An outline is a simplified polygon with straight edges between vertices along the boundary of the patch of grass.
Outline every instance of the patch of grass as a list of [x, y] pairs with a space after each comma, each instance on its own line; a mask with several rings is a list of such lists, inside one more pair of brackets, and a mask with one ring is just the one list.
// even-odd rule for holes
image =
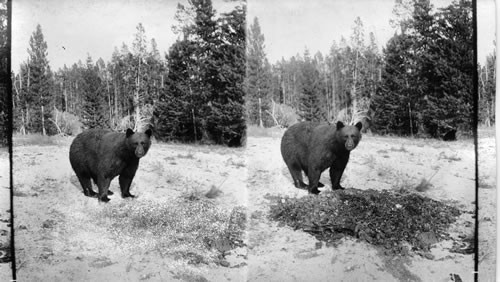
[[482, 125], [480, 125], [477, 130], [478, 130], [478, 138], [495, 138], [495, 127], [493, 126], [489, 127]]
[[234, 160], [233, 158], [229, 158], [226, 162], [226, 165], [231, 165], [236, 167], [237, 168], [244, 167], [246, 166], [245, 159]]
[[156, 160], [151, 163], [151, 164], [148, 168], [149, 170], [147, 171], [158, 172], [163, 172], [164, 170], [163, 162], [159, 161], [160, 160]]
[[190, 152], [185, 155], [179, 154], [178, 153], [177, 158], [194, 159], [194, 154], [191, 152]]
[[384, 191], [348, 189], [324, 193], [318, 196], [310, 195], [300, 198], [280, 197], [274, 201], [270, 211], [270, 218], [282, 222], [296, 229], [300, 229], [315, 236], [317, 239], [331, 243], [345, 236], [357, 237], [374, 245], [381, 246], [396, 254], [405, 254], [406, 245], [410, 245], [414, 251], [428, 250], [430, 244], [421, 238], [433, 237], [439, 240], [447, 237], [446, 230], [457, 218], [461, 213], [459, 209], [414, 193], [402, 193], [384, 190]]
[[478, 180], [478, 188], [483, 189], [490, 189], [495, 188], [495, 184], [491, 184], [485, 179], [480, 177]]
[[38, 134], [28, 134], [26, 135], [14, 135], [13, 138], [13, 142], [14, 146], [34, 146], [32, 145], [46, 146], [57, 145], [63, 138], [59, 136], [50, 136]]
[[212, 185], [210, 190], [204, 194], [205, 197], [211, 199], [216, 198], [222, 194], [224, 192], [214, 185]]
[[0, 263], [7, 263], [12, 261], [12, 257], [11, 250], [10, 240], [2, 240], [8, 242], [2, 242], [2, 244], [0, 244]]
[[386, 177], [392, 173], [391, 170], [394, 169], [388, 166], [382, 165], [380, 165], [376, 167], [377, 176], [382, 177]]
[[400, 173], [398, 177], [395, 177], [396, 181], [392, 186], [392, 189], [395, 191], [403, 193], [405, 192], [409, 192], [413, 191], [415, 187], [414, 183], [410, 178], [408, 175], [403, 175], [403, 173]]
[[435, 173], [429, 178], [428, 179], [422, 178], [420, 183], [415, 187], [415, 190], [419, 192], [424, 192], [428, 190], [433, 186], [430, 181], [431, 181], [434, 176], [439, 172], [439, 167], [436, 167], [435, 169]]
[[95, 215], [101, 224], [107, 225], [108, 229], [119, 242], [116, 243], [123, 249], [129, 249], [137, 251], [138, 247], [143, 252], [157, 250], [163, 255], [169, 255], [192, 264], [217, 262], [224, 253], [233, 248], [243, 246], [243, 237], [246, 224], [246, 214], [243, 207], [236, 207], [231, 210], [222, 209], [209, 200], [204, 198], [190, 200], [183, 198], [179, 198], [172, 201], [166, 202], [143, 201], [123, 202], [118, 205], [106, 205], [103, 210]]
[[163, 177], [166, 183], [169, 184], [173, 184], [177, 183], [182, 182], [183, 177], [179, 172], [171, 170], [164, 170], [160, 173], [165, 177]]
[[388, 150], [395, 152], [408, 152], [404, 146], [403, 145], [399, 148], [392, 147]]
[[422, 178], [420, 183], [415, 187], [415, 190], [419, 192], [424, 192], [428, 190], [432, 187], [432, 185], [428, 179]]
[[461, 159], [456, 153], [452, 155], [448, 155], [444, 152], [441, 152], [438, 157], [438, 159], [444, 159], [450, 161], [448, 162], [456, 161], [460, 161]]
[[377, 162], [376, 161], [375, 157], [373, 155], [369, 155], [369, 156], [365, 158], [365, 160], [363, 164], [368, 166], [369, 168], [373, 169], [375, 166]]
[[182, 193], [182, 194], [180, 197], [186, 200], [192, 201], [197, 200], [203, 199], [205, 197], [205, 193], [200, 184], [199, 186], [194, 186], [186, 188]]
[[247, 128], [247, 134], [248, 136], [257, 137], [275, 137], [280, 136], [283, 134], [284, 130], [280, 128], [276, 127], [267, 128], [263, 127], [259, 127], [254, 125], [249, 125]]

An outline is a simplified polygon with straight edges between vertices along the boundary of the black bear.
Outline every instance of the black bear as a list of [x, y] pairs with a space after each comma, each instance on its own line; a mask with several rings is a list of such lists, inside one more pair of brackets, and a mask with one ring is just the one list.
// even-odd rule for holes
[[294, 184], [297, 188], [304, 188], [307, 186], [303, 181], [301, 170], [304, 171], [309, 180], [308, 193], [319, 194], [318, 188], [323, 186], [319, 181], [322, 172], [330, 167], [330, 176], [332, 184], [332, 189], [344, 189], [340, 184], [341, 178], [349, 159], [350, 153], [358, 144], [361, 138], [362, 123], [358, 122], [355, 126], [346, 126], [340, 121], [335, 125], [321, 124], [310, 122], [303, 122], [293, 125], [287, 129], [282, 138], [281, 145], [281, 154], [293, 178]]
[[84, 195], [95, 198], [96, 194], [92, 189], [91, 178], [98, 188], [98, 200], [107, 203], [110, 199], [106, 196], [114, 194], [108, 190], [111, 180], [119, 175], [119, 181], [122, 197], [134, 197], [129, 191], [131, 184], [139, 165], [139, 159], [147, 154], [151, 144], [150, 138], [152, 133], [151, 128], [142, 133], [135, 132], [131, 129], [127, 129], [126, 133], [119, 133], [108, 130], [100, 129], [92, 129], [81, 133], [74, 139], [70, 147], [70, 163], [77, 176], [82, 187]]

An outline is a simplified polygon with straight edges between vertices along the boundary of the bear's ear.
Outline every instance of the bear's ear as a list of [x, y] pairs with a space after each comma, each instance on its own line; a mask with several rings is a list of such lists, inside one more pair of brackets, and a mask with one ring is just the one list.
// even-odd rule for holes
[[126, 136], [127, 138], [134, 134], [134, 131], [132, 129], [128, 128], [126, 132]]
[[361, 131], [362, 127], [362, 122], [359, 122], [355, 124], [355, 127], [358, 128], [359, 131]]
[[145, 134], [149, 137], [151, 137], [152, 133], [152, 130], [151, 129], [147, 129], [145, 132]]
[[344, 127], [344, 124], [340, 121], [338, 121], [336, 125], [337, 130], [339, 130]]

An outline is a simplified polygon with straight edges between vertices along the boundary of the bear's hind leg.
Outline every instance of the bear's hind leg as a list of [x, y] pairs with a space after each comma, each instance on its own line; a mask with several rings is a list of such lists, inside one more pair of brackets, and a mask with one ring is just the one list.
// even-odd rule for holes
[[98, 199], [103, 202], [108, 202], [110, 199], [106, 196], [108, 196], [109, 187], [111, 180], [112, 179], [102, 177], [98, 177], [98, 181], [97, 184], [99, 192]]
[[289, 165], [288, 167], [291, 175], [293, 179], [294, 185], [296, 188], [303, 189], [307, 187], [307, 185], [303, 182], [302, 171], [301, 169], [293, 165]]
[[97, 194], [97, 193], [93, 191], [90, 177], [86, 177], [82, 175], [78, 174], [80, 175], [77, 175], [79, 181], [83, 189], [83, 192], [85, 196], [91, 197], [95, 197]]
[[[309, 177], [308, 174], [308, 169], [303, 167], [302, 169], [304, 170], [306, 176]], [[322, 183], [318, 181], [318, 187], [323, 187], [326, 186]]]
[[308, 189], [309, 193], [314, 194], [318, 194], [321, 192], [318, 190], [319, 184], [319, 180], [321, 175], [321, 171], [317, 169], [313, 169], [309, 171], [309, 177], [308, 175], [309, 180], [309, 184]]
[[[96, 186], [97, 184], [97, 176], [93, 176], [93, 178], [92, 178]], [[113, 195], [114, 193], [108, 189], [107, 195], [110, 196], [108, 195]], [[93, 194], [96, 195], [96, 193]]]

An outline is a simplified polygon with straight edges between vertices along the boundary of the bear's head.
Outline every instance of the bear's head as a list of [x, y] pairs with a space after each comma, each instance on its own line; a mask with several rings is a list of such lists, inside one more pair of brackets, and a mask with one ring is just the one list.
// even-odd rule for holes
[[342, 140], [340, 140], [344, 145], [346, 150], [349, 151], [353, 150], [358, 144], [361, 138], [361, 134], [362, 124], [361, 122], [356, 123], [354, 126], [346, 126], [340, 121], [338, 121], [336, 126], [337, 128], [337, 135]]
[[129, 148], [134, 151], [135, 156], [138, 158], [145, 156], [150, 147], [151, 143], [150, 136], [151, 138], [152, 133], [151, 129], [146, 130], [144, 133], [135, 132], [131, 129], [129, 128], [126, 132], [126, 141]]

